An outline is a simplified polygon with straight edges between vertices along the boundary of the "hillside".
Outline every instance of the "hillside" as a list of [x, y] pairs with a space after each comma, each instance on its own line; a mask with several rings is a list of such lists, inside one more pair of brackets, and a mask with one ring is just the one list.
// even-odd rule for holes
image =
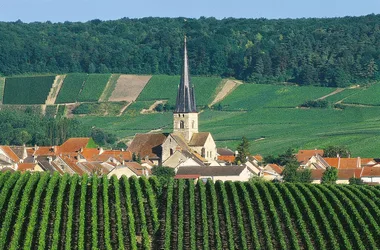
[[[380, 137], [380, 128], [377, 123], [380, 118], [380, 103], [377, 97], [380, 93], [380, 84], [376, 82], [359, 87], [339, 88], [287, 85], [251, 84], [239, 84], [232, 88], [219, 102], [213, 103], [215, 97], [222, 93], [227, 80], [216, 77], [192, 77], [192, 83], [195, 88], [195, 94], [200, 115], [200, 131], [211, 131], [219, 148], [225, 146], [235, 149], [243, 135], [250, 140], [252, 153], [265, 155], [282, 153], [288, 148], [321, 148], [331, 145], [345, 145], [352, 151], [353, 156], [370, 157], [377, 157], [380, 147], [376, 142]], [[172, 114], [170, 109], [175, 104], [176, 92], [180, 76], [155, 75], [149, 76], [114, 74], [66, 74], [64, 78], [56, 77], [56, 79], [63, 79], [61, 84], [52, 85], [55, 76], [13, 77], [0, 81], [0, 88], [5, 81], [4, 105], [0, 105], [0, 109], [10, 109], [15, 108], [24, 110], [28, 107], [38, 110], [38, 106], [23, 106], [28, 103], [39, 102], [45, 115], [49, 117], [57, 117], [66, 114], [81, 121], [83, 126], [88, 127], [95, 126], [115, 135], [121, 139], [130, 139], [137, 133], [145, 133], [150, 131], [165, 132], [172, 132]], [[311, 100], [317, 100], [323, 98], [328, 102], [328, 107], [323, 109], [315, 108], [300, 108], [301, 104]], [[166, 112], [154, 112], [154, 106], [161, 102], [165, 104]], [[55, 100], [55, 104], [50, 103], [46, 107], [42, 104], [49, 102], [44, 99]], [[116, 101], [126, 97], [131, 101]], [[56, 99], [46, 97], [55, 93]], [[114, 102], [112, 96], [121, 96]], [[8, 90], [17, 87], [15, 91]], [[20, 98], [21, 93], [26, 98]], [[12, 105], [6, 103], [17, 103]]]
[[338, 18], [262, 19], [227, 18], [220, 20], [202, 17], [198, 19], [185, 18], [155, 18], [151, 17], [138, 19], [125, 18], [111, 21], [92, 20], [84, 23], [76, 22], [53, 23], [47, 22], [42, 23], [0, 22], [0, 49], [2, 56], [0, 64], [0, 74], [8, 76], [17, 74], [50, 72], [65, 73], [75, 72], [90, 73], [157, 74], [175, 75], [180, 73], [182, 58], [183, 36], [187, 34], [190, 67], [193, 75], [203, 76], [208, 75], [228, 77], [258, 83], [296, 82], [301, 85], [317, 84], [323, 86], [344, 87], [351, 82], [359, 84], [379, 78], [378, 68], [380, 64], [380, 15], [372, 15], [367, 16]]
[[36, 249], [103, 249], [256, 249], [260, 248], [273, 249], [380, 249], [380, 199], [380, 188], [368, 186], [336, 186], [293, 184], [222, 182], [195, 183], [190, 180], [170, 180], [164, 187], [154, 178], [110, 178], [94, 178], [63, 175], [36, 174], [2, 173], [0, 177], [0, 216], [0, 249]]

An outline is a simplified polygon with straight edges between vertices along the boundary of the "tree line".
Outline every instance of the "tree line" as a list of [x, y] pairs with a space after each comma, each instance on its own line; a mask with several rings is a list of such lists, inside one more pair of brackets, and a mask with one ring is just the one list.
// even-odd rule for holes
[[125, 148], [125, 144], [116, 144], [116, 136], [106, 132], [98, 128], [92, 128], [81, 124], [78, 120], [61, 117], [54, 118], [42, 115], [38, 112], [28, 109], [24, 111], [20, 110], [0, 110], [0, 145], [21, 145], [25, 144], [29, 146], [37, 145], [41, 146], [60, 145], [68, 139], [72, 137], [92, 137], [97, 145], [103, 145], [120, 148]]
[[244, 19], [228, 18], [220, 20], [202, 17], [198, 19], [168, 18], [153, 18], [131, 19], [127, 18], [111, 21], [92, 20], [84, 23], [76, 22], [53, 23], [49, 22], [24, 23], [20, 21], [14, 22], [0, 22], [0, 73], [4, 75], [51, 72], [56, 73], [82, 72], [97, 73], [170, 74], [179, 74], [182, 61], [183, 36], [187, 34], [190, 65], [192, 75], [217, 75], [225, 77], [232, 77], [249, 82], [265, 83], [292, 82], [302, 85], [316, 85], [337, 87], [343, 87], [353, 83], [361, 83], [379, 79], [378, 66], [380, 62], [380, 15], [370, 15], [360, 17], [292, 19], [269, 20], [265, 19]]

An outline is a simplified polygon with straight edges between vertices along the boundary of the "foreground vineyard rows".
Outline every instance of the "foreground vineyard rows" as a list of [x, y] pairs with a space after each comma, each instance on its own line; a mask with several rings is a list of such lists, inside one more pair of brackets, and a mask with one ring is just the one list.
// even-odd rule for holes
[[170, 180], [164, 187], [154, 178], [100, 178], [38, 174], [2, 173], [0, 179], [0, 249], [246, 249], [380, 249], [380, 188], [364, 186], [336, 186], [262, 183], [220, 182], [197, 183], [187, 180]]

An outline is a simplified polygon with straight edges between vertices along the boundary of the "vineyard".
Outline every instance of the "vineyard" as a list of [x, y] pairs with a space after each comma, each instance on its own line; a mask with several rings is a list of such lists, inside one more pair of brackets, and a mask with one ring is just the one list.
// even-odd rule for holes
[[88, 78], [88, 74], [78, 73], [74, 73], [72, 74], [68, 74], [64, 80], [63, 84], [58, 95], [56, 100], [56, 104], [67, 103], [71, 103], [76, 102], [79, 94], [82, 88], [84, 83], [87, 79]]
[[55, 76], [32, 76], [30, 77], [12, 77], [6, 78], [5, 83], [3, 102], [5, 104], [44, 104], [54, 81]]
[[6, 173], [0, 174], [0, 249], [205, 249], [380, 249], [380, 187], [338, 186], [263, 183], [219, 182], [195, 183], [190, 180], [176, 180], [172, 179], [162, 186], [156, 178], [117, 178], [78, 176], [38, 174]]
[[80, 93], [78, 97], [78, 101], [83, 102], [85, 101], [90, 102], [97, 102], [102, 93], [108, 81], [111, 76], [111, 74], [90, 74], [87, 79], [84, 85], [83, 89]]

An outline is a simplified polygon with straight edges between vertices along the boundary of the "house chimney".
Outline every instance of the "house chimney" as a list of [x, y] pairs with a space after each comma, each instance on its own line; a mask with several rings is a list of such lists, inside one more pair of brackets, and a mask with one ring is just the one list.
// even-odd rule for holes
[[361, 159], [359, 156], [357, 159], [357, 168], [361, 168]]
[[35, 144], [34, 149], [34, 151], [37, 151], [39, 147], [38, 148], [37, 144]]
[[103, 154], [104, 152], [104, 150], [101, 146], [99, 149], [99, 155]]
[[50, 165], [52, 161], [52, 157], [50, 156], [47, 157], [47, 158]]

